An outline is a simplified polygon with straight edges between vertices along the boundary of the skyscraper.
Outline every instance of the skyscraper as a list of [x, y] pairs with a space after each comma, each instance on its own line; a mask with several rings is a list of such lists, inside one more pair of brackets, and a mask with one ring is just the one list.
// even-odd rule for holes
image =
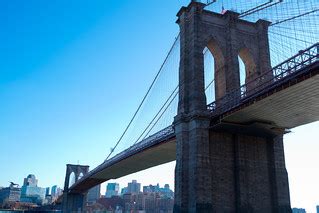
[[24, 179], [24, 184], [22, 185], [27, 186], [37, 186], [38, 182], [38, 181], [35, 176], [34, 174], [30, 174], [25, 178]]
[[117, 183], [108, 183], [106, 188], [106, 192], [105, 197], [107, 198], [111, 198], [113, 196], [118, 196], [119, 192], [119, 184]]
[[46, 187], [46, 191], [45, 195], [47, 196], [50, 195], [50, 187]]
[[130, 194], [135, 193], [139, 193], [140, 191], [141, 185], [139, 182], [138, 184], [136, 180], [132, 180], [132, 182], [130, 183], [128, 183], [128, 188], [127, 193], [132, 193]]
[[91, 204], [96, 202], [96, 199], [97, 201], [100, 197], [100, 190], [101, 186], [100, 184], [92, 188], [88, 191], [87, 198], [88, 203], [92, 203]]
[[319, 205], [316, 206], [317, 212], [318, 213], [319, 213]]
[[51, 187], [51, 193], [52, 197], [56, 197], [57, 195], [57, 189], [58, 189], [57, 185], [55, 185]]
[[174, 192], [170, 189], [169, 184], [165, 184], [163, 189], [162, 187], [160, 190], [164, 196], [168, 198], [172, 198], [173, 200], [174, 196]]
[[174, 193], [170, 188], [168, 184], [166, 184], [165, 183], [164, 188], [160, 188], [159, 184], [155, 185], [143, 186], [143, 193], [158, 193], [162, 196], [164, 196], [168, 198], [172, 198], [174, 197]]
[[46, 190], [45, 188], [37, 187], [38, 181], [35, 176], [36, 175], [31, 174], [26, 177], [28, 178], [24, 178], [24, 183], [21, 189], [21, 199], [19, 199], [23, 202], [27, 202], [39, 204], [42, 204], [45, 198]]
[[122, 196], [127, 193], [128, 190], [127, 187], [123, 187], [121, 190], [121, 194]]

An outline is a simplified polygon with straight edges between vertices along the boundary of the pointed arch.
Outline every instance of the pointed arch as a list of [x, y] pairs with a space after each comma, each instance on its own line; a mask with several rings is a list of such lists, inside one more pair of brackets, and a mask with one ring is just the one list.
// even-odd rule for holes
[[69, 176], [69, 187], [71, 187], [75, 182], [76, 177], [74, 172], [72, 171]]
[[[246, 83], [254, 76], [255, 76], [256, 70], [256, 64], [252, 54], [250, 52], [248, 48], [244, 47], [245, 48], [241, 48], [238, 53], [239, 60], [239, 64], [242, 64], [245, 66], [240, 66], [239, 70], [243, 72], [241, 73], [240, 74], [240, 78], [241, 86]], [[242, 60], [242, 63], [241, 62]]]
[[83, 172], [80, 172], [78, 178], [79, 181], [84, 175]]
[[219, 99], [225, 95], [226, 91], [226, 86], [225, 81], [226, 83], [225, 70], [225, 58], [222, 50], [216, 39], [212, 38], [211, 38], [207, 44], [207, 48], [211, 54], [213, 58], [213, 64], [214, 88], [214, 98], [215, 100]]

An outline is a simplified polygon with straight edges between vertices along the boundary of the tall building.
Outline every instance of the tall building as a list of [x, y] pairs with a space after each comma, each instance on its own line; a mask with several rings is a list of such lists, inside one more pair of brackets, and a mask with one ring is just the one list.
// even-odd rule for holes
[[53, 198], [57, 197], [58, 188], [57, 185], [55, 185], [51, 187], [51, 193], [52, 197], [55, 197]]
[[47, 196], [50, 195], [50, 187], [46, 187], [46, 191], [45, 195]]
[[38, 181], [35, 176], [36, 175], [30, 174], [25, 178], [24, 179], [24, 184], [22, 185], [27, 186], [37, 186], [38, 182]]
[[157, 185], [153, 185], [143, 186], [143, 192], [146, 193], [153, 193], [158, 192], [160, 191], [160, 187], [158, 183]]
[[139, 182], [138, 184], [136, 180], [132, 180], [131, 184], [130, 182], [129, 184], [128, 182], [127, 193], [132, 193], [130, 194], [134, 193], [136, 194], [140, 192], [141, 185]]
[[105, 197], [107, 198], [111, 198], [113, 196], [118, 196], [119, 194], [119, 184], [117, 183], [108, 183], [106, 189]]
[[319, 213], [319, 205], [316, 206], [317, 212], [318, 213]]
[[156, 210], [156, 206], [157, 208], [156, 203], [157, 205], [156, 198], [157, 198], [155, 193], [145, 193], [145, 211], [148, 212], [155, 212]]
[[162, 212], [171, 212], [173, 209], [174, 204], [174, 200], [170, 198], [160, 198], [158, 199], [157, 200], [157, 209], [161, 210], [159, 211]]
[[165, 188], [160, 188], [160, 190], [163, 195], [164, 196], [168, 198], [172, 198], [173, 200], [174, 196], [174, 192], [170, 189], [169, 184], [165, 184], [164, 187]]
[[88, 203], [92, 204], [93, 203], [94, 203], [99, 199], [101, 195], [100, 192], [101, 186], [100, 184], [92, 188], [88, 191], [87, 198]]
[[9, 187], [1, 188], [0, 191], [0, 206], [6, 202], [16, 202], [20, 201], [21, 192], [21, 188], [15, 187], [11, 185]]
[[121, 196], [122, 196], [127, 193], [128, 190], [127, 187], [123, 187], [121, 190]]
[[302, 208], [293, 208], [292, 211], [292, 213], [306, 213], [306, 210]]
[[160, 188], [159, 184], [155, 185], [143, 186], [143, 193], [158, 193], [162, 196], [169, 198], [173, 198], [174, 196], [174, 194], [172, 190], [170, 189], [169, 184], [165, 184], [164, 187], [165, 188]]
[[26, 202], [38, 204], [40, 205], [43, 204], [43, 203], [45, 199], [46, 189], [37, 186], [38, 182], [38, 181], [35, 176], [36, 175], [31, 174], [26, 177], [28, 178], [24, 178], [24, 183], [21, 189], [21, 199], [20, 197], [21, 202]]
[[132, 195], [134, 196], [134, 201], [136, 208], [134, 209], [140, 210], [141, 210], [141, 211], [145, 209], [145, 197], [143, 193], [140, 193]]

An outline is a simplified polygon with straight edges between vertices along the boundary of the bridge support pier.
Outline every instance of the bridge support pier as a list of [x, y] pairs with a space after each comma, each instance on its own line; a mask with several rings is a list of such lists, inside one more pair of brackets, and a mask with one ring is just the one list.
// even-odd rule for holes
[[175, 174], [175, 200], [174, 211], [175, 213], [184, 212], [204, 212], [211, 213], [213, 208], [212, 198], [211, 177], [212, 177], [209, 152], [209, 133], [208, 129], [209, 125], [209, 120], [206, 114], [198, 114], [194, 117], [175, 117], [175, 131], [177, 142], [177, 150]]
[[[175, 129], [177, 141], [177, 159], [175, 173], [175, 202], [174, 213], [187, 212], [231, 212], [284, 213], [291, 213], [288, 177], [285, 165], [283, 138], [282, 134], [275, 135], [261, 132], [250, 134], [239, 129], [237, 131], [208, 129], [209, 120], [203, 116], [189, 121], [175, 122]], [[255, 131], [250, 129], [251, 133]]]
[[73, 213], [80, 212], [78, 213], [84, 212], [86, 201], [86, 194], [79, 194], [71, 193], [67, 193], [63, 195], [63, 212], [68, 213]]
[[87, 174], [89, 170], [89, 166], [83, 165], [77, 165], [67, 164], [66, 167], [66, 172], [64, 188], [63, 195], [62, 209], [64, 213], [84, 212], [87, 199], [86, 198], [86, 194], [88, 193], [80, 193], [72, 192], [69, 190], [71, 186], [86, 174]]
[[282, 135], [274, 137], [263, 137], [238, 133], [224, 132], [217, 132], [210, 130], [210, 144], [209, 148], [211, 164], [212, 200], [214, 212], [258, 212], [262, 213], [275, 212], [291, 212], [287, 170], [286, 172], [283, 145], [283, 139]]
[[[215, 57], [215, 96], [217, 100], [217, 107], [222, 113], [224, 109], [228, 109], [226, 103], [231, 103], [240, 99], [238, 54], [243, 50], [243, 56], [249, 68], [246, 79], [254, 78], [270, 70], [270, 62], [268, 38], [268, 30], [269, 22], [260, 20], [255, 23], [239, 20], [239, 14], [229, 11], [223, 15], [204, 10], [204, 4], [192, 1], [187, 7], [183, 7], [178, 13], [178, 23], [180, 27], [180, 53], [178, 114], [174, 119], [176, 142], [175, 196], [174, 213], [194, 212], [209, 213], [213, 212], [274, 213], [282, 213], [291, 212], [287, 172], [285, 166], [282, 132], [276, 135], [261, 131], [256, 133], [252, 128], [245, 132], [238, 127], [231, 130], [224, 127], [211, 129], [218, 121], [211, 125], [212, 121], [207, 107], [205, 91], [203, 50], [207, 47]], [[237, 89], [239, 95], [235, 97], [226, 96]], [[253, 91], [254, 86], [258, 86], [258, 82], [253, 82], [252, 86], [245, 89]]]

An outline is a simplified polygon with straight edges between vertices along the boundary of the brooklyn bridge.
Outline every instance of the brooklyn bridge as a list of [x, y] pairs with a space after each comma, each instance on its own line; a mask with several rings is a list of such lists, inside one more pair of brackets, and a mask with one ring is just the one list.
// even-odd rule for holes
[[[283, 143], [283, 135], [293, 128], [319, 120], [319, 31], [318, 16], [319, 6], [317, 0], [307, 1], [288, 0], [218, 1], [193, 1], [178, 11], [177, 21], [180, 31], [160, 68], [123, 133], [115, 143], [110, 153], [105, 153], [105, 161], [91, 171], [87, 166], [67, 164], [63, 201], [63, 212], [82, 211], [86, 194], [89, 189], [101, 183], [172, 161], [176, 161], [175, 176], [175, 199], [174, 212], [291, 212], [288, 178], [285, 162]], [[75, 176], [75, 183], [70, 183], [71, 173]]]

